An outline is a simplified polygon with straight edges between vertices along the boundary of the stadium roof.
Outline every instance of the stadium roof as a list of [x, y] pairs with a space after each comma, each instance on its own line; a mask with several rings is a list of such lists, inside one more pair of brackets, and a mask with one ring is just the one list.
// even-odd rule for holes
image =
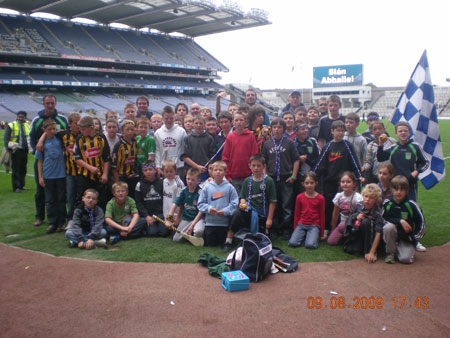
[[270, 24], [266, 12], [259, 9], [251, 9], [248, 13], [244, 13], [237, 3], [226, 1], [222, 5], [217, 7], [211, 0], [0, 0], [0, 7], [14, 10], [27, 14], [42, 12], [53, 14], [67, 19], [82, 18], [90, 19], [102, 24], [121, 23], [138, 29], [147, 27], [166, 33], [178, 32], [193, 37]]

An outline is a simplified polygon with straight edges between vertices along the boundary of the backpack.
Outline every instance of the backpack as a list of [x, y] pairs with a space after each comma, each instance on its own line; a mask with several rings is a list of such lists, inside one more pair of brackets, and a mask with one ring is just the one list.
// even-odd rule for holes
[[244, 238], [239, 247], [233, 252], [230, 266], [230, 270], [240, 270], [249, 277], [250, 281], [255, 282], [261, 281], [264, 277], [270, 273], [273, 259], [272, 258], [272, 244], [269, 238], [265, 235], [261, 233], [254, 234], [250, 233], [244, 236]]

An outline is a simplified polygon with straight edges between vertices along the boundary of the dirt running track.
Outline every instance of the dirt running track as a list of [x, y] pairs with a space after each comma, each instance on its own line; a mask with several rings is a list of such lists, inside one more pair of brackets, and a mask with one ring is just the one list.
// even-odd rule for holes
[[[248, 291], [230, 293], [223, 290], [218, 279], [209, 276], [206, 269], [192, 264], [126, 263], [83, 260], [51, 256], [0, 244], [0, 337], [196, 337], [446, 337], [450, 337], [450, 244], [430, 249], [425, 253], [418, 253], [415, 264], [409, 266], [400, 264], [388, 265], [381, 261], [373, 265], [366, 264], [362, 259], [347, 262], [315, 263], [301, 264], [300, 270], [292, 274], [277, 274], [260, 283], [251, 285]], [[383, 309], [353, 309], [354, 297], [382, 297], [384, 301]], [[321, 297], [327, 308], [307, 309], [307, 297]], [[330, 309], [330, 297], [344, 297], [346, 305], [343, 309]], [[429, 309], [416, 308], [413, 303], [417, 297], [429, 297]], [[407, 297], [403, 309], [394, 307], [393, 297]], [[329, 294], [334, 290], [338, 295]]]

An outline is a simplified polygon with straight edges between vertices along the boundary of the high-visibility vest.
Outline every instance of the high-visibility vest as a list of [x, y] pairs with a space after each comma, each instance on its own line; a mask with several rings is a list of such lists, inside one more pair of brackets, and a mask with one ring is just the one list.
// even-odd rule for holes
[[[18, 143], [19, 142], [20, 128], [20, 123], [17, 121], [13, 121], [15, 122], [11, 122], [7, 125], [10, 127], [11, 131], [11, 136], [10, 141], [16, 142]], [[25, 137], [26, 138], [28, 137], [30, 130], [30, 126], [28, 123], [24, 123]]]

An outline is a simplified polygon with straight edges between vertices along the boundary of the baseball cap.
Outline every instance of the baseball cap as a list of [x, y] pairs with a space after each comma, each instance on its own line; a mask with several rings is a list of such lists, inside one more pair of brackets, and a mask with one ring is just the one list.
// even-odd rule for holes
[[294, 94], [299, 94], [297, 95], [301, 96], [301, 94], [300, 90], [294, 90], [290, 92], [289, 96], [293, 95]]

